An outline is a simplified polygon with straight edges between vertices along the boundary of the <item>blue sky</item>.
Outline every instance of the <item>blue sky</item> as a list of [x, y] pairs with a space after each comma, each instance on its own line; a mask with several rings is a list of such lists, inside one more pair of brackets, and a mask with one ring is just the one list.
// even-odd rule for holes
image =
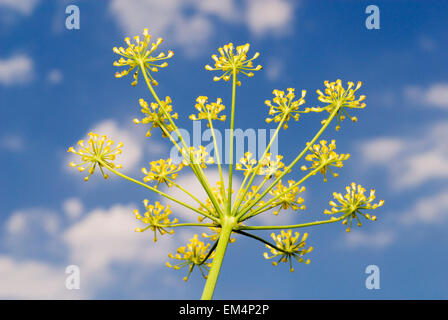
[[[145, 127], [134, 125], [131, 120], [139, 116], [138, 98], [150, 99], [142, 81], [133, 89], [130, 79], [115, 79], [113, 46], [123, 45], [123, 37], [140, 34], [145, 26], [155, 37], [164, 36], [162, 51], [172, 49], [175, 53], [168, 66], [157, 74], [159, 97], [170, 96], [179, 115], [178, 127], [193, 130], [188, 115], [194, 112], [194, 102], [197, 96], [222, 97], [224, 105], [230, 105], [231, 91], [229, 84], [212, 82], [213, 74], [205, 70], [217, 48], [231, 41], [236, 44], [251, 43], [251, 52], [261, 52], [258, 62], [265, 68], [238, 88], [236, 128], [266, 129], [265, 120], [268, 110], [263, 101], [272, 98], [272, 89], [307, 89], [306, 106], [318, 106], [316, 89], [323, 89], [323, 80], [364, 81], [360, 92], [366, 95], [367, 107], [356, 114], [359, 120], [356, 124], [346, 120], [338, 133], [331, 125], [324, 135], [325, 140], [336, 139], [339, 152], [353, 155], [335, 177], [324, 184], [320, 175], [306, 183], [306, 212], [286, 212], [278, 217], [266, 216], [258, 222], [296, 223], [321, 219], [333, 192], [341, 192], [353, 181], [377, 190], [377, 197], [387, 202], [377, 213], [378, 220], [346, 233], [342, 225], [336, 224], [309, 229], [308, 244], [314, 247], [310, 265], [298, 265], [292, 274], [286, 265], [274, 267], [261, 256], [266, 249], [256, 241], [239, 237], [227, 252], [215, 296], [219, 299], [448, 299], [447, 255], [448, 197], [448, 78], [446, 66], [448, 8], [440, 1], [330, 1], [244, 0], [86, 1], [0, 0], [0, 298], [77, 298], [160, 299], [199, 298], [205, 281], [195, 273], [186, 284], [182, 280], [184, 272], [166, 268], [167, 254], [185, 243], [192, 234], [203, 231], [195, 229], [182, 230], [153, 244], [151, 235], [132, 231], [138, 224], [131, 213], [136, 208], [143, 210], [142, 199], [161, 200], [116, 176], [106, 182], [98, 173], [85, 184], [82, 175], [69, 168], [66, 150], [92, 130], [124, 142], [124, 172], [141, 179], [140, 168], [150, 161], [168, 157], [171, 146], [158, 133], [145, 139]], [[322, 114], [310, 114], [279, 135], [279, 152], [290, 161], [318, 129]], [[81, 271], [81, 290], [66, 290], [65, 267], [78, 264]], [[65, 29], [65, 7], [72, 3], [80, 8], [80, 30]], [[380, 30], [367, 30], [365, 7], [374, 3], [380, 8]], [[380, 290], [367, 290], [365, 268], [373, 264], [380, 268]], [[197, 191], [190, 175], [184, 174], [180, 181]], [[182, 219], [191, 219], [187, 212], [175, 207], [174, 213]], [[210, 178], [216, 177], [216, 167], [210, 166]]]

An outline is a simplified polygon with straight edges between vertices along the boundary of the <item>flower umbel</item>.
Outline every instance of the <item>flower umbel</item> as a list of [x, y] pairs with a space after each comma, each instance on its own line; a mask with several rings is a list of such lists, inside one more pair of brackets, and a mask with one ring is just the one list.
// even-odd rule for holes
[[272, 239], [276, 242], [277, 249], [276, 249], [268, 245], [265, 246], [271, 251], [272, 257], [266, 251], [263, 256], [267, 259], [271, 259], [276, 257], [280, 258], [272, 263], [275, 266], [277, 266], [279, 262], [289, 262], [290, 270], [292, 272], [294, 272], [294, 268], [292, 266], [292, 257], [296, 260], [301, 263], [310, 264], [310, 259], [304, 260], [303, 257], [304, 255], [312, 251], [314, 247], [310, 247], [307, 249], [304, 248], [306, 244], [305, 242], [309, 234], [305, 233], [304, 234], [299, 242], [300, 233], [296, 232], [292, 237], [292, 230], [284, 231], [282, 229], [280, 234], [276, 235], [273, 232], [271, 235]]
[[[252, 61], [260, 55], [257, 51], [251, 59], [247, 59], [247, 53], [251, 45], [247, 44], [236, 47], [236, 52], [234, 52], [234, 46], [232, 42], [218, 49], [220, 56], [212, 55], [212, 59], [216, 62], [214, 68], [209, 65], [205, 65], [205, 69], [211, 71], [221, 70], [223, 73], [220, 77], [216, 76], [212, 79], [215, 81], [218, 81], [222, 79], [225, 81], [229, 81], [231, 78], [233, 70], [235, 70], [235, 74], [242, 73], [249, 77], [253, 77], [254, 75], [253, 71], [258, 71], [262, 69], [261, 65], [254, 66]], [[241, 81], [237, 81], [237, 85], [241, 85]]]
[[105, 179], [109, 177], [103, 170], [104, 165], [114, 169], [118, 169], [122, 167], [122, 165], [117, 165], [113, 162], [117, 155], [121, 154], [122, 152], [123, 143], [120, 142], [117, 146], [113, 147], [114, 142], [103, 135], [101, 137], [97, 134], [91, 132], [88, 134], [89, 138], [86, 146], [83, 139], [78, 142], [80, 148], [77, 152], [73, 147], [69, 148], [67, 152], [71, 152], [81, 157], [82, 163], [78, 164], [72, 162], [68, 165], [72, 167], [77, 167], [80, 172], [88, 170], [89, 174], [84, 178], [86, 182], [93, 173], [98, 165]]
[[137, 124], [147, 124], [151, 123], [151, 127], [149, 129], [146, 134], [147, 137], [151, 136], [151, 132], [153, 128], [161, 127], [162, 132], [162, 136], [167, 137], [169, 133], [173, 131], [174, 129], [170, 123], [167, 114], [174, 119], [179, 118], [177, 113], [170, 114], [173, 110], [171, 97], [167, 96], [164, 101], [162, 100], [161, 102], [165, 110], [165, 112], [160, 108], [158, 103], [152, 103], [149, 107], [147, 102], [143, 99], [139, 99], [139, 103], [142, 108], [141, 111], [145, 116], [142, 120], [134, 119], [133, 122]]
[[295, 121], [299, 120], [300, 113], [305, 113], [305, 111], [300, 111], [299, 107], [305, 103], [306, 90], [302, 90], [301, 96], [298, 100], [294, 100], [295, 96], [293, 88], [288, 88], [286, 96], [284, 91], [276, 90], [272, 91], [275, 97], [272, 101], [268, 100], [265, 101], [265, 104], [270, 107], [269, 114], [272, 118], [266, 118], [266, 122], [269, 123], [273, 121], [277, 123], [284, 119], [283, 129], [288, 129], [288, 122], [292, 117]]
[[[266, 245], [268, 249], [264, 256], [278, 266], [279, 262], [289, 263], [290, 272], [294, 271], [292, 260], [307, 264], [311, 261], [304, 256], [314, 249], [306, 246], [307, 233], [292, 233], [301, 228], [312, 228], [341, 221], [350, 228], [354, 218], [361, 226], [359, 215], [369, 220], [376, 220], [365, 211], [375, 209], [383, 205], [384, 200], [374, 203], [375, 191], [365, 196], [366, 189], [353, 183], [347, 188], [347, 195], [333, 193], [335, 200], [330, 202], [331, 210], [325, 210], [326, 218], [290, 224], [269, 223], [266, 219], [252, 219], [259, 215], [273, 212], [275, 216], [282, 210], [294, 211], [305, 210], [303, 195], [306, 181], [322, 174], [325, 183], [329, 172], [335, 177], [334, 168], [341, 168], [350, 155], [336, 153], [335, 141], [328, 142], [320, 139], [335, 117], [339, 131], [341, 121], [348, 116], [353, 122], [358, 119], [349, 115], [350, 109], [363, 109], [365, 96], [355, 96], [362, 83], [349, 82], [345, 89], [339, 79], [334, 82], [325, 81], [325, 90], [317, 90], [319, 100], [324, 107], [304, 107], [306, 91], [297, 92], [293, 88], [273, 91], [273, 98], [264, 102], [269, 108], [266, 122], [276, 127], [271, 133], [268, 145], [261, 141], [253, 141], [245, 132], [241, 135], [235, 125], [246, 122], [248, 118], [258, 118], [247, 108], [255, 98], [240, 98], [241, 75], [252, 77], [255, 71], [262, 69], [261, 65], [254, 66], [254, 60], [260, 55], [256, 53], [248, 59], [249, 44], [234, 47], [232, 43], [224, 45], [213, 58], [214, 66], [205, 66], [206, 70], [218, 71], [213, 80], [232, 81], [229, 100], [229, 128], [225, 130], [225, 137], [214, 129], [216, 121], [226, 121], [225, 108], [220, 97], [212, 102], [205, 96], [197, 96], [190, 120], [204, 120], [211, 129], [210, 143], [205, 146], [201, 145], [177, 124], [178, 114], [174, 112], [171, 98], [160, 99], [153, 76], [159, 69], [167, 66], [166, 59], [173, 57], [173, 52], [155, 54], [163, 39], [151, 44], [151, 38], [146, 28], [142, 37], [126, 38], [126, 48], [113, 48], [114, 52], [121, 56], [113, 65], [124, 68], [115, 75], [119, 78], [132, 72], [134, 79], [131, 85], [136, 85], [140, 72], [151, 97], [149, 101], [139, 99], [142, 116], [133, 122], [145, 125], [146, 136], [150, 137], [155, 127], [160, 129], [165, 141], [173, 144], [170, 153], [179, 152], [182, 162], [175, 162], [172, 155], [150, 163], [150, 167], [142, 168], [144, 175], [140, 178], [131, 177], [117, 169], [122, 166], [115, 164], [115, 157], [121, 153], [122, 143], [116, 145], [105, 136], [90, 133], [87, 142], [79, 141], [79, 151], [72, 147], [68, 151], [81, 157], [81, 164], [69, 163], [80, 171], [88, 170], [87, 181], [98, 166], [106, 179], [110, 172], [151, 192], [196, 215], [180, 224], [172, 215], [170, 205], [162, 205], [162, 200], [151, 205], [147, 199], [143, 201], [145, 208], [144, 214], [134, 211], [136, 218], [141, 221], [135, 231], [142, 232], [149, 229], [154, 235], [154, 242], [161, 235], [174, 233], [175, 228], [200, 228], [188, 243], [169, 256], [175, 263], [166, 262], [166, 266], [176, 269], [187, 268], [186, 281], [195, 268], [207, 279], [201, 299], [212, 299], [228, 244], [234, 241], [232, 235], [237, 234]], [[294, 122], [300, 121], [301, 113], [328, 111], [329, 115], [318, 129], [300, 147], [295, 155], [291, 154], [296, 148], [299, 135], [293, 134], [288, 141], [288, 157], [283, 158], [277, 151], [277, 143], [280, 135]], [[273, 241], [255, 233], [264, 230], [281, 230], [279, 234], [271, 234]], [[181, 169], [188, 164], [192, 174], [184, 179], [178, 179]], [[216, 161], [217, 179], [208, 174], [207, 167]], [[238, 116], [240, 101], [245, 103], [244, 119]], [[301, 168], [305, 173], [295, 170], [304, 162], [309, 163]], [[169, 188], [158, 188], [161, 183]], [[197, 238], [202, 234], [204, 243]], [[241, 151], [246, 152], [239, 161]], [[243, 176], [240, 181], [235, 175]]]
[[165, 183], [168, 187], [172, 187], [172, 181], [176, 179], [180, 170], [185, 166], [181, 162], [179, 165], [173, 164], [172, 159], [166, 159], [168, 160], [161, 159], [157, 161], [152, 161], [150, 164], [151, 167], [149, 171], [145, 168], [142, 168], [142, 171], [146, 176], [142, 179], [146, 182], [157, 181], [157, 188], [160, 183]]
[[328, 146], [326, 140], [321, 140], [319, 144], [314, 144], [310, 150], [313, 153], [306, 155], [305, 160], [313, 162], [310, 167], [304, 165], [300, 168], [304, 171], [321, 167], [320, 172], [324, 177], [324, 182], [327, 182], [327, 178], [326, 174], [328, 170], [336, 178], [339, 174], [332, 171], [330, 166], [340, 168], [344, 165], [342, 161], [344, 161], [350, 158], [350, 154], [338, 154], [334, 151], [336, 147], [335, 140], [332, 140]]
[[259, 163], [261, 170], [260, 168], [259, 174], [261, 175], [265, 175], [265, 179], [269, 179], [273, 176], [277, 177], [282, 173], [281, 169], [285, 166], [283, 162], [282, 163], [283, 156], [281, 155], [276, 155], [274, 161], [272, 153], [268, 153], [265, 157], [261, 159]]
[[143, 228], [135, 228], [135, 232], [142, 232], [148, 229], [152, 230], [154, 233], [154, 242], [158, 241], [157, 240], [157, 231], [160, 235], [169, 234], [173, 234], [175, 230], [167, 230], [166, 228], [173, 224], [179, 221], [176, 219], [170, 220], [168, 216], [172, 213], [169, 205], [165, 206], [156, 201], [154, 205], [149, 204], [149, 200], [145, 199], [143, 202], [146, 209], [146, 211], [143, 216], [140, 215], [138, 210], [134, 210], [134, 213], [137, 219], [148, 225], [147, 227]]
[[[340, 78], [334, 82], [324, 81], [325, 88], [326, 87], [323, 94], [321, 90], [317, 90], [319, 102], [320, 101], [328, 105], [324, 107], [319, 107], [305, 108], [306, 113], [310, 111], [319, 112], [325, 110], [329, 113], [332, 113], [337, 108], [337, 123], [336, 130], [340, 130], [340, 122], [344, 120], [347, 115], [353, 122], [357, 122], [357, 117], [353, 117], [349, 115], [346, 109], [348, 108], [353, 109], [362, 109], [366, 107], [365, 103], [360, 103], [365, 100], [365, 96], [361, 95], [357, 100], [354, 93], [362, 86], [362, 82], [359, 80], [354, 90], [353, 87], [355, 86], [353, 82], [348, 82], [347, 90], [342, 86]], [[327, 120], [322, 120], [323, 125]]]
[[120, 78], [129, 74], [133, 70], [137, 68], [133, 74], [134, 80], [131, 85], [135, 86], [137, 83], [138, 75], [140, 68], [150, 71], [148, 74], [153, 85], [158, 85], [157, 81], [152, 77], [151, 72], [157, 72], [159, 68], [165, 68], [168, 64], [166, 61], [162, 62], [162, 61], [170, 58], [175, 54], [170, 50], [167, 55], [163, 52], [154, 57], [151, 55], [163, 41], [163, 39], [159, 37], [155, 43], [150, 44], [151, 37], [148, 33], [148, 29], [144, 29], [143, 34], [144, 37], [141, 41], [139, 36], [134, 36], [135, 44], [130, 42], [130, 38], [126, 37], [124, 40], [128, 47], [125, 49], [122, 47], [114, 47], [113, 52], [122, 56], [119, 60], [114, 62], [114, 66], [129, 66], [129, 68], [115, 74], [116, 78]]
[[375, 221], [377, 216], [364, 213], [360, 210], [373, 210], [384, 205], [384, 200], [380, 200], [377, 204], [372, 204], [375, 198], [375, 190], [371, 189], [369, 197], [365, 196], [366, 189], [360, 185], [353, 182], [351, 185], [346, 187], [347, 194], [343, 196], [339, 193], [333, 193], [334, 198], [340, 203], [338, 204], [333, 201], [328, 202], [332, 206], [331, 211], [327, 210], [324, 211], [325, 214], [330, 214], [343, 213], [343, 216], [347, 218], [343, 220], [343, 224], [348, 226], [346, 231], [350, 233], [352, 223], [354, 217], [357, 221], [357, 225], [360, 226], [362, 225], [358, 215], [360, 215], [369, 220]]
[[[193, 164], [197, 164], [198, 165], [202, 168], [207, 168], [207, 165], [215, 163], [214, 162], [214, 158], [210, 157], [209, 154], [204, 146], [199, 146], [199, 148], [191, 147], [189, 148], [190, 154], [193, 160]], [[183, 150], [184, 158], [181, 162], [185, 165], [189, 165], [190, 163], [190, 159], [188, 155], [188, 153], [184, 148]]]
[[276, 187], [271, 190], [270, 193], [273, 196], [278, 197], [273, 203], [270, 207], [274, 207], [281, 206], [277, 210], [273, 211], [274, 215], [277, 215], [280, 211], [282, 209], [286, 210], [290, 208], [294, 210], [305, 210], [307, 206], [303, 205], [304, 199], [297, 196], [301, 193], [304, 192], [306, 188], [304, 186], [298, 187], [300, 186], [294, 186], [295, 182], [294, 180], [289, 180], [287, 186], [282, 184], [280, 180]]
[[[200, 112], [196, 115], [193, 114], [189, 116], [191, 120], [203, 120], [201, 119], [209, 120], [213, 120], [226, 121], [226, 115], [219, 116], [219, 113], [225, 109], [225, 106], [221, 104], [223, 99], [218, 98], [216, 102], [213, 102], [209, 104], [207, 103], [208, 97], [201, 96], [196, 99], [196, 103], [195, 108]], [[207, 126], [210, 127], [210, 123], [207, 123]]]
[[236, 164], [236, 170], [239, 170], [244, 171], [244, 175], [246, 176], [250, 174], [255, 170], [255, 166], [257, 162], [255, 158], [253, 158], [253, 154], [250, 152], [246, 152], [244, 156], [238, 161], [240, 162]]
[[165, 265], [176, 270], [183, 268], [188, 266], [188, 274], [182, 280], [187, 281], [195, 266], [197, 266], [201, 272], [202, 276], [207, 280], [207, 276], [210, 266], [211, 268], [211, 263], [207, 262], [207, 260], [212, 259], [214, 254], [212, 251], [211, 255], [209, 251], [210, 244], [205, 245], [203, 241], [198, 240], [198, 236], [196, 233], [194, 236], [186, 246], [181, 247], [177, 249], [177, 253], [174, 255], [170, 253], [167, 257], [181, 261], [182, 262], [173, 266], [169, 261]]

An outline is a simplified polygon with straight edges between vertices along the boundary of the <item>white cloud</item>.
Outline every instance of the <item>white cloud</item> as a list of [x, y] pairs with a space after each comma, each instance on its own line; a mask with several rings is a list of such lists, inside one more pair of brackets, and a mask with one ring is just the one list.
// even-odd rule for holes
[[260, 35], [272, 31], [277, 33], [281, 32], [282, 33], [288, 30], [287, 26], [291, 26], [294, 13], [294, 6], [292, 2], [284, 0], [249, 0], [247, 4], [248, 7], [246, 17], [250, 30], [257, 35]]
[[49, 82], [52, 84], [58, 84], [62, 82], [63, 80], [63, 75], [61, 71], [57, 69], [53, 69], [48, 72], [47, 77], [48, 82]]
[[2, 249], [14, 255], [14, 257], [24, 257], [31, 259], [51, 256], [61, 254], [64, 248], [61, 248], [59, 241], [59, 233], [62, 228], [62, 222], [60, 216], [53, 210], [46, 208], [27, 208], [14, 211], [8, 218], [2, 226], [3, 232], [0, 238], [0, 244]]
[[[152, 232], [138, 233], [133, 230], [142, 224], [134, 216], [133, 211], [136, 207], [132, 205], [123, 205], [117, 204], [105, 209], [100, 208], [92, 210], [74, 222], [58, 220], [60, 215], [47, 209], [35, 209], [19, 210], [13, 213], [4, 226], [5, 233], [1, 243], [11, 254], [0, 256], [0, 298], [62, 299], [94, 296], [96, 292], [105, 286], [110, 284], [109, 280], [116, 275], [115, 266], [132, 266], [146, 271], [152, 268], [162, 267], [167, 260], [167, 253], [174, 252], [179, 240], [184, 240], [186, 236], [185, 230], [178, 232], [174, 235], [160, 236], [158, 242], [154, 245]], [[81, 290], [77, 293], [65, 289], [65, 268], [69, 265], [78, 265], [81, 273]], [[31, 250], [51, 251], [57, 245], [59, 256], [63, 255], [63, 263], [32, 260], [27, 253]], [[74, 198], [64, 202], [63, 206], [69, 211], [73, 209], [74, 205], [78, 200]], [[26, 261], [18, 260], [16, 256], [20, 250], [27, 257]], [[46, 255], [38, 255], [47, 259]], [[23, 251], [22, 245], [27, 248]], [[51, 238], [46, 238], [45, 234]]]
[[428, 181], [439, 179], [446, 179], [448, 176], [448, 146], [445, 142], [448, 137], [448, 122], [441, 122], [432, 126], [428, 129], [409, 138], [387, 137], [377, 138], [360, 143], [360, 149], [365, 164], [377, 165], [385, 167], [389, 171], [393, 186], [397, 188], [404, 188], [415, 187]]
[[411, 208], [401, 215], [400, 220], [403, 224], [417, 224], [421, 223], [430, 224], [438, 224], [443, 221], [448, 219], [448, 189], [441, 192], [430, 196], [429, 196], [418, 199], [418, 201]]
[[117, 19], [118, 23], [123, 29], [127, 35], [139, 35], [146, 26], [151, 34], [157, 37], [163, 37], [168, 41], [184, 46], [189, 54], [197, 52], [198, 46], [203, 46], [213, 35], [215, 31], [214, 22], [217, 18], [222, 21], [234, 24], [241, 23], [246, 23], [249, 30], [258, 35], [274, 31], [275, 34], [283, 33], [292, 21], [295, 9], [291, 2], [286, 0], [246, 0], [242, 3], [232, 0], [209, 0], [205, 1], [185, 0], [113, 0], [110, 4], [110, 11]]
[[203, 12], [208, 14], [212, 14], [217, 16], [225, 20], [232, 20], [238, 17], [238, 11], [236, 7], [236, 4], [234, 0], [209, 0], [205, 1], [197, 1], [198, 9]]
[[11, 134], [0, 137], [0, 149], [4, 149], [13, 152], [19, 152], [23, 151], [25, 147], [25, 143], [22, 137], [14, 134]]
[[34, 68], [32, 59], [26, 55], [16, 55], [6, 59], [0, 59], [0, 84], [2, 85], [9, 86], [17, 84], [21, 84], [29, 82], [33, 78]]
[[65, 286], [66, 275], [64, 266], [55, 266], [37, 261], [18, 261], [10, 257], [4, 255], [0, 257], [0, 299], [78, 299], [83, 298], [78, 290], [68, 290]]
[[9, 234], [14, 235], [24, 235], [31, 232], [37, 228], [41, 228], [43, 232], [49, 234], [53, 234], [57, 232], [59, 227], [59, 220], [57, 216], [53, 211], [46, 209], [34, 208], [30, 208], [32, 209], [19, 210], [12, 213], [6, 222], [6, 230]]
[[426, 88], [421, 87], [417, 86], [410, 86], [406, 87], [404, 91], [405, 97], [411, 100], [415, 103], [423, 104], [444, 109], [448, 109], [448, 83], [435, 83]]
[[69, 255], [68, 259], [71, 264], [79, 265], [88, 286], [90, 290], [94, 290], [97, 285], [101, 285], [110, 275], [112, 266], [116, 264], [142, 264], [146, 266], [160, 266], [165, 263], [167, 254], [172, 250], [173, 237], [169, 236], [161, 237], [158, 242], [154, 244], [151, 232], [140, 233], [134, 232], [135, 227], [139, 225], [139, 221], [134, 217], [133, 210], [137, 208], [133, 205], [120, 205], [116, 204], [108, 209], [96, 209], [88, 213], [82, 220], [65, 230], [62, 236], [69, 249]]
[[195, 10], [193, 15], [186, 16], [184, 12], [187, 8], [195, 5], [189, 1], [173, 0], [155, 0], [151, 1], [141, 0], [130, 1], [124, 0], [113, 0], [110, 4], [110, 9], [127, 35], [134, 35], [141, 34], [142, 30], [147, 27], [152, 35], [156, 37], [163, 37], [177, 43], [187, 46], [188, 49], [192, 49], [200, 43], [207, 39], [212, 31], [213, 27], [208, 19]]
[[15, 0], [0, 0], [0, 8], [7, 8], [18, 12], [24, 15], [30, 15], [33, 11], [39, 1], [37, 0], [19, 0], [21, 1]]
[[423, 51], [429, 52], [433, 52], [438, 46], [435, 40], [427, 36], [421, 36], [418, 40], [418, 44]]
[[265, 67], [266, 75], [269, 80], [273, 81], [279, 79], [279, 78], [284, 70], [284, 66], [282, 62], [280, 60], [276, 59], [272, 59], [267, 62], [267, 63]]
[[374, 163], [386, 163], [392, 160], [399, 154], [404, 150], [405, 145], [404, 141], [397, 138], [378, 138], [361, 144], [360, 146], [363, 155], [366, 161]]
[[345, 246], [349, 248], [355, 248], [364, 247], [375, 248], [379, 249], [387, 246], [391, 244], [395, 239], [395, 235], [390, 231], [381, 231], [373, 233], [367, 233], [362, 231], [354, 230], [344, 236], [345, 242]]
[[63, 202], [62, 206], [65, 213], [69, 219], [76, 219], [80, 217], [83, 211], [83, 205], [80, 199], [76, 198], [69, 198]]

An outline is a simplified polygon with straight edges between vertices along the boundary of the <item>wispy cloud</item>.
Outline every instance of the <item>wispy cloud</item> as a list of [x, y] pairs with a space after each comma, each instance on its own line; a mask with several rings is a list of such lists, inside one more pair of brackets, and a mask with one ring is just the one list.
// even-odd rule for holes
[[258, 0], [256, 1], [247, 1], [247, 11], [246, 16], [249, 29], [255, 34], [259, 36], [268, 33], [281, 34], [286, 32], [291, 29], [286, 26], [291, 25], [294, 15], [295, 4], [293, 2], [285, 0]]
[[67, 217], [72, 220], [79, 218], [82, 215], [84, 208], [83, 204], [79, 198], [77, 198], [73, 197], [65, 200], [62, 205], [63, 210]]
[[24, 139], [20, 136], [15, 134], [8, 134], [1, 137], [0, 138], [0, 150], [6, 150], [12, 152], [20, 152], [24, 150], [25, 148], [25, 143]]
[[271, 81], [273, 81], [278, 80], [284, 70], [284, 66], [282, 62], [278, 59], [272, 59], [268, 60], [264, 68], [266, 72], [266, 77]]
[[191, 53], [196, 52], [197, 47], [206, 44], [214, 34], [216, 22], [224, 22], [234, 24], [244, 23], [252, 33], [259, 36], [268, 33], [279, 35], [283, 34], [288, 30], [287, 26], [291, 24], [294, 16], [295, 2], [284, 0], [246, 0], [242, 2], [231, 0], [186, 1], [182, 0], [137, 0], [133, 1], [121, 0], [113, 0], [110, 4], [110, 11], [116, 17], [119, 24], [127, 35], [140, 34], [144, 27], [148, 27], [151, 33], [158, 37], [163, 36], [169, 41], [183, 46]]
[[[3, 250], [10, 253], [0, 255], [0, 298], [52, 299], [91, 298], [105, 286], [111, 285], [108, 281], [115, 274], [117, 266], [126, 266], [130, 264], [136, 268], [142, 267], [144, 271], [164, 266], [168, 252], [174, 252], [176, 241], [185, 240], [185, 234], [181, 233], [162, 238], [154, 245], [151, 232], [137, 233], [133, 230], [139, 223], [132, 213], [136, 206], [132, 204], [115, 204], [107, 208], [97, 208], [89, 211], [75, 221], [49, 209], [37, 208], [18, 210], [12, 214], [3, 228], [2, 243]], [[78, 265], [81, 273], [81, 289], [69, 291], [65, 286], [66, 275], [65, 268], [69, 265]], [[62, 205], [67, 212], [80, 211], [78, 199], [69, 199]], [[51, 256], [51, 251], [56, 246], [60, 254]], [[38, 246], [41, 253], [36, 256], [33, 252]], [[19, 252], [27, 249], [29, 252]], [[23, 246], [18, 245], [23, 241]], [[46, 255], [41, 254], [45, 251]]]
[[438, 224], [447, 220], [448, 220], [448, 190], [442, 190], [442, 191], [429, 196], [423, 197], [417, 200], [412, 206], [412, 207], [400, 215], [400, 221], [402, 224], [409, 225], [423, 223], [429, 225], [434, 224]]
[[427, 87], [415, 86], [409, 86], [405, 88], [404, 93], [405, 97], [410, 101], [416, 104], [421, 104], [429, 106], [448, 110], [448, 83], [436, 83]]
[[351, 249], [356, 248], [366, 247], [371, 248], [381, 249], [393, 243], [395, 236], [393, 232], [389, 231], [382, 231], [367, 233], [364, 231], [353, 230], [348, 234], [344, 236], [344, 240], [345, 246]]
[[39, 0], [19, 0], [21, 1], [13, 0], [0, 0], [0, 8], [4, 8], [12, 10], [24, 15], [30, 15], [33, 11], [37, 4], [38, 4]]
[[31, 260], [24, 261], [20, 261], [8, 256], [0, 255], [0, 298], [5, 299], [75, 299], [86, 298], [77, 290], [68, 290], [65, 286], [65, 266], [58, 266], [43, 262]]
[[400, 137], [382, 137], [369, 140], [360, 143], [360, 150], [365, 164], [368, 165], [384, 167], [389, 171], [391, 179], [390, 181], [393, 187], [398, 188], [409, 188], [416, 187], [428, 181], [444, 179], [448, 178], [448, 147], [445, 142], [448, 137], [448, 122], [439, 122], [406, 138]]
[[32, 60], [29, 56], [25, 55], [18, 54], [4, 59], [0, 59], [0, 85], [9, 86], [26, 83], [31, 81], [33, 77], [34, 73], [34, 65]]
[[52, 84], [58, 84], [62, 82], [64, 77], [63, 78], [63, 73], [58, 69], [51, 69], [47, 74], [47, 81]]

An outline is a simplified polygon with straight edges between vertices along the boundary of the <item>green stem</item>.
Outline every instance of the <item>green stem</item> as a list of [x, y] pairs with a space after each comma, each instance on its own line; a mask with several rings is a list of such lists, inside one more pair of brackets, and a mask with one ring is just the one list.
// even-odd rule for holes
[[344, 215], [338, 218], [328, 220], [318, 221], [307, 223], [291, 225], [273, 226], [237, 226], [238, 230], [265, 230], [286, 229], [294, 229], [313, 226], [318, 225], [333, 223], [345, 219], [348, 215]]
[[178, 223], [174, 224], [164, 225], [159, 225], [164, 228], [179, 227], [193, 226], [202, 227], [206, 227], [211, 228], [209, 227], [214, 227], [218, 226], [216, 224], [212, 224], [196, 223]]
[[230, 135], [230, 139], [229, 162], [229, 182], [228, 186], [227, 205], [226, 210], [227, 208], [227, 214], [230, 215], [231, 213], [231, 208], [232, 190], [233, 168], [233, 162], [234, 128], [234, 123], [235, 107], [236, 85], [237, 80], [236, 77], [236, 69], [233, 69], [233, 73], [232, 96], [232, 103], [231, 114]]
[[221, 230], [220, 235], [216, 249], [211, 268], [204, 288], [201, 300], [211, 300], [213, 297], [213, 295], [220, 271], [222, 263], [227, 247], [233, 228], [235, 225], [235, 219], [232, 217], [225, 217]]
[[214, 128], [212, 122], [212, 121], [209, 117], [208, 119], [209, 123], [212, 134], [214, 145], [217, 162], [220, 176], [221, 186], [221, 194], [225, 203], [225, 197], [226, 199], [225, 191], [224, 180], [223, 176], [222, 169], [220, 154], [220, 150], [218, 149], [216, 136], [215, 135]]

